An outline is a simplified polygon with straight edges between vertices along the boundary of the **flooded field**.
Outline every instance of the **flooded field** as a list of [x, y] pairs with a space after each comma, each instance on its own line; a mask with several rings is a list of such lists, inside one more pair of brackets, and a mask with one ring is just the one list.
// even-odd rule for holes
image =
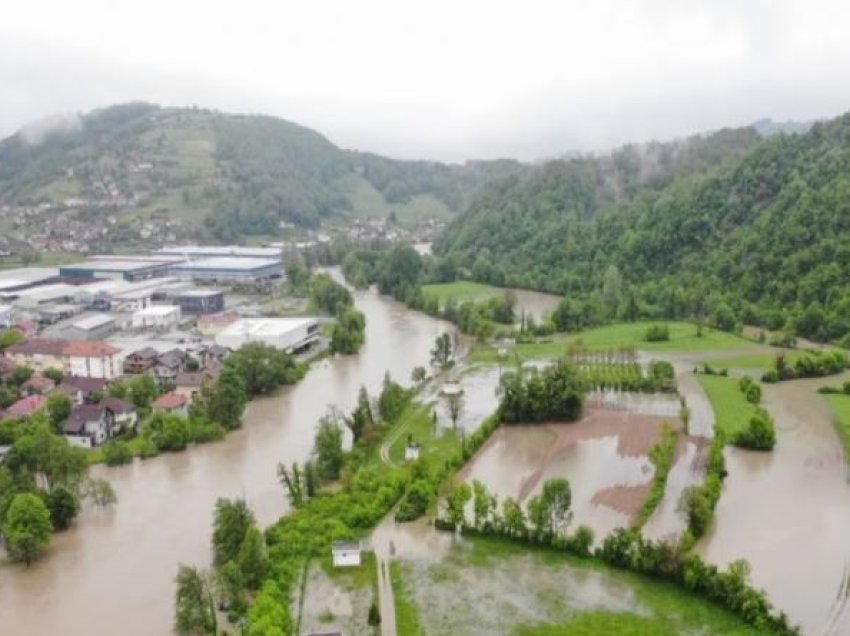
[[404, 559], [399, 562], [401, 573], [399, 591], [417, 610], [421, 630], [427, 634], [490, 635], [524, 633], [529, 630], [551, 627], [556, 634], [559, 627], [574, 624], [578, 630], [569, 633], [604, 634], [626, 633], [705, 634], [743, 635], [754, 633], [715, 608], [668, 586], [620, 572], [592, 566], [559, 553], [491, 540], [463, 539], [454, 542], [445, 557], [437, 561]]
[[686, 521], [684, 515], [679, 509], [679, 504], [684, 490], [691, 486], [700, 484], [704, 478], [704, 468], [700, 459], [701, 455], [700, 450], [706, 443], [704, 439], [684, 438], [679, 441], [676, 459], [668, 475], [664, 497], [656, 510], [644, 526], [642, 530], [644, 536], [654, 540], [676, 541], [686, 527]]
[[478, 479], [502, 499], [510, 495], [523, 502], [538, 492], [547, 479], [564, 477], [570, 481], [573, 497], [574, 525], [585, 524], [593, 528], [599, 538], [616, 527], [627, 525], [644, 498], [654, 470], [647, 457], [648, 450], [658, 441], [665, 419], [650, 415], [641, 415], [619, 410], [589, 408], [579, 422], [520, 426], [505, 426], [497, 431], [460, 474], [467, 481]]
[[850, 633], [850, 484], [846, 460], [832, 422], [832, 414], [825, 399], [816, 393], [816, 388], [826, 383], [822, 378], [764, 386], [764, 404], [776, 419], [778, 443], [773, 453], [757, 453], [729, 447], [726, 452], [728, 476], [723, 494], [718, 504], [714, 526], [696, 548], [708, 560], [722, 565], [738, 558], [745, 558], [751, 563], [753, 584], [765, 589], [773, 602], [803, 627], [805, 634], [839, 636]]
[[367, 621], [369, 607], [375, 596], [374, 587], [377, 577], [374, 557], [366, 554], [362, 566], [334, 570], [330, 564], [314, 560], [310, 564], [306, 577], [303, 597], [297, 599], [291, 615], [298, 616], [300, 611], [300, 633], [344, 633], [353, 636], [369, 636], [375, 633]]

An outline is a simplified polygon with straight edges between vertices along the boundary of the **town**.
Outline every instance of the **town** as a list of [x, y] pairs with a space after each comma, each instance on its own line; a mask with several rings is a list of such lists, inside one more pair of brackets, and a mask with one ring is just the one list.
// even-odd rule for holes
[[[26, 268], [0, 271], [0, 324], [6, 345], [0, 358], [0, 420], [26, 417], [45, 406], [53, 393], [68, 395], [73, 406], [62, 426], [66, 439], [73, 445], [91, 449], [121, 434], [136, 432], [139, 417], [132, 403], [109, 395], [110, 385], [148, 374], [156, 382], [157, 396], [150, 405], [153, 411], [185, 415], [201, 387], [218, 377], [225, 356], [248, 342], [260, 342], [291, 353], [302, 353], [320, 346], [320, 326], [317, 318], [300, 316], [274, 317], [256, 303], [280, 287], [285, 280], [281, 252], [278, 248], [253, 248], [226, 246], [182, 246], [161, 248], [146, 255], [129, 256], [95, 255], [83, 261], [54, 268]], [[10, 447], [0, 446], [0, 459]]]

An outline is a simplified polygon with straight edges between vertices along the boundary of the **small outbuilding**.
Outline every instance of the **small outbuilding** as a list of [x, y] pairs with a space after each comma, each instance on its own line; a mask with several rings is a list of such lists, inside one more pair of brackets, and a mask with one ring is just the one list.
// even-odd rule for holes
[[333, 563], [334, 567], [351, 567], [361, 565], [361, 559], [362, 549], [359, 541], [340, 541], [332, 543], [332, 551]]
[[420, 445], [416, 442], [410, 441], [407, 445], [405, 449], [405, 461], [415, 461], [419, 459], [421, 449]]

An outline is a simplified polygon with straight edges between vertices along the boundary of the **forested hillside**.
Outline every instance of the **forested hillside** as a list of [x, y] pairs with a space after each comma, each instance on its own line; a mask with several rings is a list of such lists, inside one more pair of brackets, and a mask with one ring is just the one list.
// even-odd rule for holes
[[440, 256], [468, 269], [475, 278], [563, 293], [572, 299], [560, 318], [574, 326], [618, 318], [707, 316], [726, 329], [744, 322], [824, 340], [843, 338], [850, 332], [850, 115], [815, 125], [805, 134], [756, 137], [751, 130], [730, 131], [688, 142], [667, 160], [647, 161], [638, 153], [625, 150], [607, 160], [581, 159], [549, 163], [524, 176], [501, 179], [487, 186], [465, 213], [451, 224], [437, 246]]
[[106, 210], [128, 217], [175, 217], [204, 230], [214, 238], [233, 241], [242, 236], [276, 234], [281, 221], [313, 227], [325, 219], [339, 215], [386, 215], [420, 197], [447, 216], [462, 210], [485, 181], [521, 169], [517, 161], [471, 162], [465, 165], [397, 161], [375, 155], [342, 150], [314, 131], [274, 117], [231, 115], [200, 109], [165, 109], [147, 103], [115, 106], [46, 126], [31, 128], [0, 142], [0, 206], [16, 207], [49, 204], [60, 210], [71, 207], [90, 213]]

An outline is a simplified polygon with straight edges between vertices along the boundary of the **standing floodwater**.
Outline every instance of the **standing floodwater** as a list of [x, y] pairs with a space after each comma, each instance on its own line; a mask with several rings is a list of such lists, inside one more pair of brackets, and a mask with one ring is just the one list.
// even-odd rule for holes
[[451, 327], [371, 292], [357, 292], [354, 301], [367, 317], [367, 341], [359, 355], [323, 361], [314, 366], [300, 383], [271, 397], [251, 402], [245, 414], [243, 428], [220, 442], [118, 468], [96, 467], [93, 474], [110, 478], [120, 503], [111, 511], [85, 509], [72, 530], [54, 535], [52, 547], [43, 559], [28, 569], [18, 565], [0, 565], [0, 633], [12, 635], [64, 634], [69, 636], [97, 634], [149, 635], [170, 633], [172, 625], [173, 580], [180, 562], [207, 565], [210, 560], [209, 538], [215, 498], [245, 496], [262, 525], [270, 523], [286, 510], [286, 497], [276, 478], [276, 462], [305, 461], [312, 447], [314, 426], [330, 403], [347, 410], [354, 406], [361, 383], [373, 394], [379, 391], [386, 370], [402, 383], [408, 383], [413, 367], [427, 364], [435, 337]]

